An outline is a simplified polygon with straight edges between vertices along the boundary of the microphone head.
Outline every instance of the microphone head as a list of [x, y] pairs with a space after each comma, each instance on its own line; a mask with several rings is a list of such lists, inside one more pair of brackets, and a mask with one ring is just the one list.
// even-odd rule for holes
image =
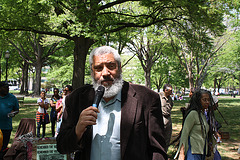
[[101, 99], [102, 99], [102, 98], [104, 94], [105, 88], [103, 86], [99, 86], [96, 91], [94, 100], [93, 105], [94, 107], [98, 107], [99, 104]]
[[96, 91], [96, 95], [98, 93], [103, 95], [105, 90], [105, 86], [104, 88], [101, 84], [97, 89]]

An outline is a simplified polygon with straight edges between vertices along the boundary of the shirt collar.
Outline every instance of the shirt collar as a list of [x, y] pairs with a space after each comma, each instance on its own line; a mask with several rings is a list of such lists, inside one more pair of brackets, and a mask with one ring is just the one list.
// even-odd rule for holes
[[110, 105], [114, 103], [118, 100], [120, 103], [121, 101], [121, 92], [122, 91], [118, 92], [118, 94], [112, 99], [110, 101], [106, 103], [104, 99], [101, 100], [104, 105]]

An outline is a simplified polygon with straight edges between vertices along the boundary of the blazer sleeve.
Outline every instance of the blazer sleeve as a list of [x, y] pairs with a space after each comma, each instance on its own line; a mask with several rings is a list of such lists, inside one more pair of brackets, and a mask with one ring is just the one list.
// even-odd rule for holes
[[86, 141], [90, 141], [91, 142], [89, 139], [89, 134], [90, 136], [91, 129], [87, 129], [83, 135], [82, 139], [84, 140], [77, 141], [77, 137], [75, 132], [75, 128], [79, 118], [80, 114], [85, 108], [89, 107], [93, 100], [93, 96], [89, 96], [89, 88], [91, 87], [87, 87], [79, 89], [76, 90], [66, 97], [65, 105], [65, 109], [63, 114], [61, 128], [60, 126], [60, 131], [57, 137], [57, 149], [61, 154], [69, 153], [77, 151], [81, 151], [86, 148], [85, 144], [87, 144], [87, 149], [91, 143], [86, 143]]
[[163, 134], [163, 130], [164, 128], [162, 111], [161, 106], [160, 98], [158, 97], [156, 97], [155, 101], [152, 101], [149, 111], [148, 118], [148, 132], [150, 144], [152, 152], [152, 158], [153, 160], [158, 159], [167, 159], [167, 154], [166, 154], [164, 149], [166, 144], [165, 141]]
[[60, 153], [64, 154], [73, 152], [80, 149], [80, 145], [77, 142], [77, 137], [75, 133], [76, 120], [74, 119], [78, 118], [77, 115], [73, 116], [74, 112], [73, 114], [74, 109], [76, 113], [76, 111], [73, 106], [69, 100], [68, 96], [65, 103], [66, 105], [66, 106], [62, 119], [62, 123], [60, 129], [60, 131], [56, 139], [57, 141], [57, 149]]

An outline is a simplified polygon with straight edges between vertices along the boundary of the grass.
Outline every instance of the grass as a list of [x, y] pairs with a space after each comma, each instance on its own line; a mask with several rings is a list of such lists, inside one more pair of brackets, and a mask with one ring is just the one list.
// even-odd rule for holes
[[[218, 112], [217, 110], [215, 113], [216, 118], [222, 125], [222, 129], [221, 127], [220, 131], [225, 132], [229, 132], [230, 136], [230, 139], [226, 140], [227, 139], [223, 139], [221, 144], [219, 145], [218, 149], [222, 157], [222, 160], [228, 160], [239, 159], [240, 155], [238, 153], [237, 155], [237, 150], [240, 144], [239, 140], [240, 138], [240, 117], [240, 97], [233, 98], [229, 96], [220, 96], [219, 99], [219, 109], [222, 114], [227, 121], [228, 125], [226, 124]], [[9, 148], [11, 144], [14, 137], [21, 118], [34, 118], [34, 120], [36, 116], [36, 112], [38, 108], [37, 102], [37, 98], [25, 97], [24, 102], [25, 105], [20, 108], [20, 113], [13, 118], [13, 129], [9, 146]], [[186, 100], [178, 101], [174, 101], [174, 107], [172, 111], [173, 132], [173, 136], [177, 136], [176, 135], [181, 129], [182, 119], [182, 115], [180, 111], [180, 108], [185, 106], [185, 105], [189, 100], [187, 97]], [[169, 158], [173, 158], [176, 150], [177, 149], [172, 146], [171, 145], [168, 152]], [[47, 124], [46, 127], [46, 137], [51, 137], [51, 127], [50, 129], [51, 124]]]

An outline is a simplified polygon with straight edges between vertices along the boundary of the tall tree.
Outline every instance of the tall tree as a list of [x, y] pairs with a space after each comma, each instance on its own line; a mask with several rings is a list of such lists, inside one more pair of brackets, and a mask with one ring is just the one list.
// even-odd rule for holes
[[49, 56], [52, 55], [63, 46], [61, 46], [57, 45], [61, 42], [53, 42], [53, 44], [45, 46], [43, 44], [44, 40], [44, 36], [31, 32], [20, 32], [22, 33], [18, 35], [22, 38], [26, 38], [22, 41], [18, 38], [10, 39], [6, 39], [15, 47], [23, 61], [22, 68], [22, 74], [23, 72], [22, 81], [23, 79], [22, 85], [25, 88], [21, 87], [21, 93], [25, 93], [25, 91], [28, 91], [28, 85], [27, 87], [28, 81], [28, 71], [29, 65], [32, 65], [35, 69], [36, 73], [36, 77], [34, 86], [34, 93], [38, 95], [40, 94], [41, 82], [41, 77], [42, 67], [48, 65]]
[[219, 43], [213, 43], [213, 39], [212, 38], [215, 33], [218, 37], [223, 31], [223, 27], [221, 30], [217, 30], [217, 32], [209, 32], [209, 28], [204, 28], [201, 26], [197, 26], [190, 23], [185, 23], [187, 24], [184, 24], [188, 30], [183, 30], [171, 29], [171, 32], [169, 28], [168, 27], [169, 34], [171, 38], [172, 46], [174, 52], [176, 57], [178, 58], [180, 63], [184, 69], [189, 80], [189, 88], [201, 88], [203, 81], [207, 74], [207, 71], [210, 66], [210, 62], [216, 55], [219, 50], [227, 41], [227, 39], [223, 40], [223, 38], [220, 38]]
[[[216, 78], [218, 82], [219, 81], [222, 80], [222, 85], [225, 84], [226, 88], [233, 89], [237, 86], [240, 88], [240, 62], [239, 64], [240, 60], [240, 33], [239, 31], [235, 31], [232, 35], [231, 33], [231, 38], [225, 46], [219, 51], [220, 53], [219, 55], [215, 61], [215, 66], [211, 69], [209, 74]], [[232, 84], [232, 86], [228, 85], [231, 84]]]
[[163, 48], [166, 46], [167, 46], [167, 44], [165, 40], [166, 36], [154, 36], [153, 33], [158, 33], [156, 32], [154, 27], [149, 27], [145, 29], [141, 29], [136, 33], [138, 33], [135, 39], [131, 41], [130, 42], [130, 46], [129, 44], [128, 49], [134, 53], [138, 58], [144, 71], [145, 82], [145, 86], [151, 89], [151, 71], [152, 67], [157, 60], [161, 57]]

